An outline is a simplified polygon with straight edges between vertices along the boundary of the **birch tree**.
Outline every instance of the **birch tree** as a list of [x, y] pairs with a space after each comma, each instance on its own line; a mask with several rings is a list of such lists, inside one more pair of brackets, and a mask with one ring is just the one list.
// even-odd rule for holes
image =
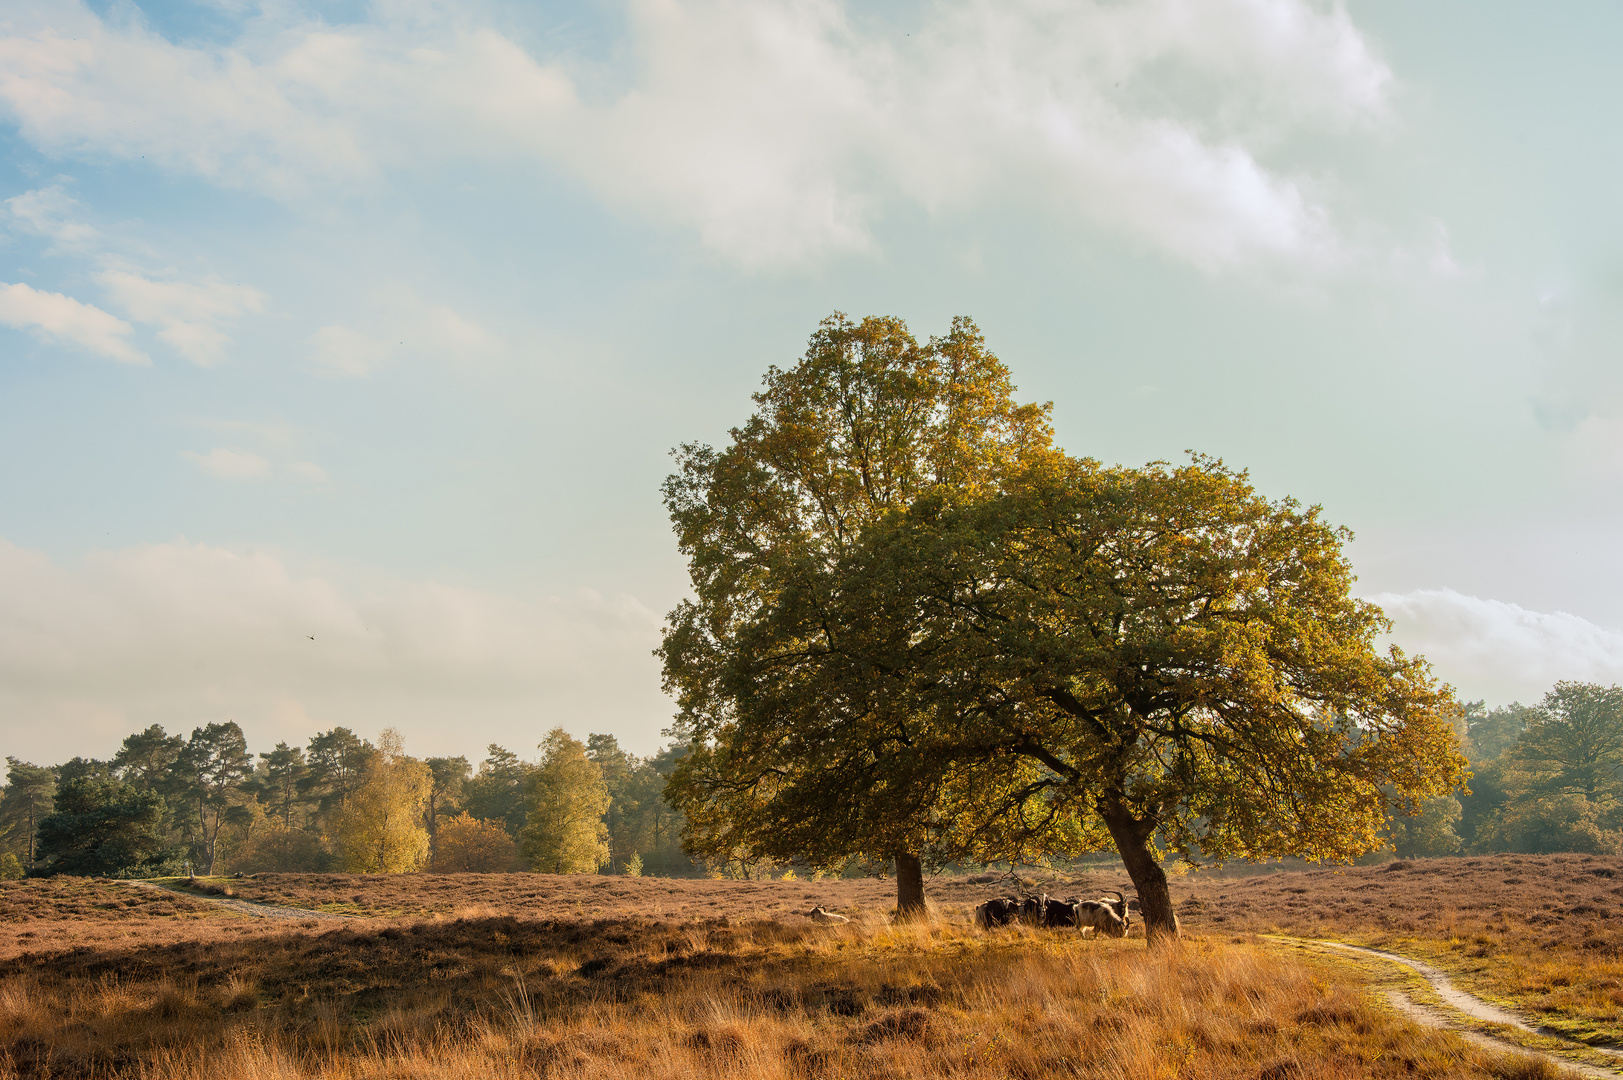
[[392, 728], [383, 730], [344, 806], [333, 813], [334, 842], [347, 871], [358, 873], [403, 873], [419, 871], [429, 858], [429, 835], [421, 820], [434, 782], [427, 764], [404, 754], [399, 732]]
[[526, 824], [520, 835], [520, 848], [535, 870], [551, 873], [593, 873], [610, 858], [608, 831], [602, 819], [611, 801], [599, 766], [587, 756], [586, 746], [559, 727], [551, 730], [540, 745], [542, 760], [530, 777], [527, 801], [528, 811]]

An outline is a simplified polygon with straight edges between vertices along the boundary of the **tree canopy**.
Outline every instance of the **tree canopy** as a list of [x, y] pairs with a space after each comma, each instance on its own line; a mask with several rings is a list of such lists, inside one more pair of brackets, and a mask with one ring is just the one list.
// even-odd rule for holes
[[429, 835], [421, 819], [432, 789], [432, 776], [426, 763], [404, 755], [400, 735], [393, 729], [383, 730], [343, 808], [333, 815], [333, 832], [346, 869], [357, 873], [397, 873], [417, 871], [429, 860]]
[[37, 861], [36, 834], [39, 823], [52, 812], [54, 795], [57, 783], [55, 771], [50, 768], [38, 766], [7, 756], [6, 790], [0, 797], [0, 844], [17, 856], [26, 869]]
[[527, 823], [520, 835], [520, 847], [536, 871], [555, 873], [593, 873], [610, 858], [609, 835], [603, 819], [610, 802], [601, 767], [587, 756], [587, 747], [560, 728], [554, 728], [540, 745], [543, 757], [529, 778]]
[[[1040, 414], [1014, 407], [1006, 375], [964, 320], [953, 331], [985, 368], [996, 364], [998, 394], [979, 399], [985, 444], [954, 428], [952, 461], [979, 465], [888, 488], [884, 500], [845, 499], [863, 514], [825, 511], [820, 491], [867, 492], [862, 453], [798, 475], [843, 478], [795, 487], [754, 449], [797, 432], [807, 462], [823, 462], [823, 447], [857, 447], [850, 417], [910, 415], [918, 384], [885, 367], [905, 364], [905, 348], [873, 356], [853, 344], [833, 363], [824, 346], [852, 328], [842, 321], [815, 336], [802, 371], [769, 374], [761, 410], [722, 453], [687, 447], [666, 494], [692, 573], [696, 598], [673, 613], [664, 644], [667, 682], [678, 694], [693, 750], [672, 779], [671, 798], [688, 815], [690, 844], [713, 859], [734, 851], [821, 864], [895, 858], [902, 911], [922, 907], [922, 890], [909, 891], [904, 856], [926, 862], [1020, 860], [1116, 845], [1139, 891], [1152, 938], [1174, 930], [1160, 855], [1167, 850], [1214, 859], [1292, 854], [1344, 860], [1378, 845], [1391, 803], [1409, 811], [1458, 782], [1464, 768], [1449, 720], [1456, 707], [1422, 661], [1374, 648], [1387, 623], [1375, 606], [1352, 598], [1342, 532], [1323, 523], [1317, 509], [1257, 496], [1244, 475], [1201, 457], [1183, 467], [1107, 468], [1051, 450]], [[936, 461], [931, 424], [906, 424], [883, 440], [890, 460]], [[774, 396], [789, 385], [816, 408], [789, 408]], [[925, 409], [950, 427], [953, 408]]]
[[1563, 680], [1547, 693], [1538, 707], [1526, 711], [1527, 728], [1521, 733], [1511, 754], [1512, 763], [1527, 775], [1531, 792], [1577, 795], [1605, 809], [1623, 799], [1623, 688]]
[[[920, 344], [898, 318], [867, 318], [856, 324], [838, 313], [821, 323], [800, 363], [787, 370], [771, 368], [754, 400], [758, 409], [722, 451], [691, 443], [677, 451], [678, 470], [665, 484], [665, 500], [689, 565], [695, 596], [671, 613], [662, 648], [667, 688], [679, 698], [676, 733], [691, 737], [698, 753], [679, 767], [670, 790], [676, 805], [690, 816], [685, 837], [691, 849], [715, 859], [733, 845], [752, 850], [771, 829], [735, 830], [738, 806], [728, 809], [726, 791], [750, 771], [737, 757], [723, 762], [710, 752], [728, 753], [730, 732], [748, 738], [730, 723], [748, 682], [749, 630], [769, 623], [782, 592], [796, 582], [815, 588], [874, 524], [931, 491], [962, 499], [995, 491], [1004, 473], [1052, 451], [1047, 406], [1016, 404], [1007, 371], [968, 319], [955, 319], [948, 335]], [[918, 827], [881, 830], [879, 822], [899, 821], [912, 794], [872, 788], [873, 806], [845, 805], [851, 814], [872, 823], [862, 853], [895, 863], [902, 907], [923, 908]], [[832, 777], [813, 799], [823, 806], [842, 794]], [[803, 774], [801, 790], [810, 795], [814, 782]]]
[[218, 838], [228, 812], [236, 802], [235, 790], [252, 772], [252, 762], [242, 730], [233, 720], [195, 728], [184, 746], [178, 748], [173, 767], [173, 782], [194, 815], [189, 824], [197, 831], [199, 853], [206, 873], [213, 874], [218, 854]]
[[478, 820], [500, 820], [510, 835], [518, 836], [526, 824], [526, 798], [530, 777], [536, 765], [519, 758], [517, 754], [493, 742], [487, 746], [487, 756], [481, 763], [478, 774], [463, 782], [460, 806]]
[[85, 776], [66, 780], [56, 792], [54, 812], [40, 821], [38, 828], [38, 853], [45, 875], [64, 874], [80, 876], [136, 877], [152, 875], [177, 854], [161, 834], [165, 808], [162, 796], [119, 781]]

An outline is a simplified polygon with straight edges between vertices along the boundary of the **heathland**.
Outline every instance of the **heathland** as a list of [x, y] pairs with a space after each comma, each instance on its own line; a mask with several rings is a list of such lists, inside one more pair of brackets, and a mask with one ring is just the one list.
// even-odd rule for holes
[[[931, 881], [932, 921], [890, 926], [893, 887], [871, 880], [698, 880], [531, 874], [418, 875], [274, 874], [169, 887], [64, 877], [0, 884], [0, 1043], [5, 1074], [22, 1077], [1063, 1077], [1505, 1077], [1554, 1075], [1548, 1063], [1471, 1046], [1453, 1032], [1418, 1027], [1378, 994], [1370, 969], [1295, 949], [1282, 938], [1324, 938], [1374, 945], [1443, 965], [1467, 989], [1592, 1043], [1623, 1036], [1623, 859], [1601, 856], [1490, 856], [1284, 872], [1187, 874], [1172, 881], [1185, 942], [1153, 951], [1140, 939], [1098, 940], [1022, 927], [983, 933], [968, 918], [973, 905], [1010, 884], [946, 875]], [[1125, 884], [1119, 873], [1026, 881], [1057, 895], [1090, 895]], [[258, 918], [211, 902], [224, 897], [283, 908], [290, 917]], [[845, 926], [817, 926], [801, 914], [816, 904], [852, 917]]]

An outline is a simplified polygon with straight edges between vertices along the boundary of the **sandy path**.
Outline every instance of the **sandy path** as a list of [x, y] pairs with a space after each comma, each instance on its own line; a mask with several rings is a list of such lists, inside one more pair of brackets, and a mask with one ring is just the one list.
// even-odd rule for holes
[[359, 917], [345, 914], [315, 911], [310, 909], [262, 904], [231, 898], [214, 897], [165, 888], [148, 882], [130, 881], [130, 885], [161, 892], [186, 896], [194, 900], [235, 911], [254, 917], [297, 920], [320, 919], [347, 919]]
[[[1510, 1026], [1529, 1033], [1562, 1040], [1571, 1046], [1623, 1059], [1623, 1051], [1580, 1043], [1556, 1032], [1535, 1026], [1519, 1016], [1497, 1007], [1455, 986], [1442, 970], [1430, 964], [1390, 952], [1333, 941], [1287, 937], [1282, 939], [1299, 945], [1345, 951], [1376, 958], [1411, 970], [1422, 976], [1448, 1007], [1473, 1019]], [[1387, 997], [1393, 1006], [1419, 1023], [1451, 1029], [1469, 1041], [1485, 1048], [1541, 1056], [1562, 1067], [1586, 1076], [1623, 1080], [1623, 1071], [1578, 1063], [1554, 1053], [1526, 1048], [1501, 1038], [1463, 1028], [1456, 1017], [1446, 1011], [1415, 1001], [1402, 989], [1387, 990]]]

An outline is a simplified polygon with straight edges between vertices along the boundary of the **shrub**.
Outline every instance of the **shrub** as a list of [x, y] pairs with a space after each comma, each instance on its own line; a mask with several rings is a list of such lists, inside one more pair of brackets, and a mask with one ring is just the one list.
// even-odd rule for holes
[[433, 859], [430, 868], [435, 873], [492, 873], [512, 870], [520, 862], [517, 847], [501, 822], [494, 820], [478, 820], [465, 812], [444, 822], [439, 827]]
[[247, 873], [272, 872], [317, 872], [335, 868], [336, 859], [322, 844], [318, 837], [302, 829], [285, 827], [278, 823], [266, 823], [229, 856], [231, 870]]
[[1462, 815], [1462, 804], [1456, 799], [1446, 794], [1426, 801], [1417, 815], [1412, 817], [1400, 816], [1393, 821], [1392, 842], [1398, 858], [1445, 856], [1459, 851], [1462, 841], [1456, 830]]
[[1607, 826], [1612, 823], [1603, 819], [1602, 808], [1580, 794], [1564, 794], [1538, 798], [1525, 798], [1507, 807], [1499, 830], [1504, 847], [1513, 852], [1536, 853], [1572, 852], [1617, 855], [1623, 848], [1623, 832]]

